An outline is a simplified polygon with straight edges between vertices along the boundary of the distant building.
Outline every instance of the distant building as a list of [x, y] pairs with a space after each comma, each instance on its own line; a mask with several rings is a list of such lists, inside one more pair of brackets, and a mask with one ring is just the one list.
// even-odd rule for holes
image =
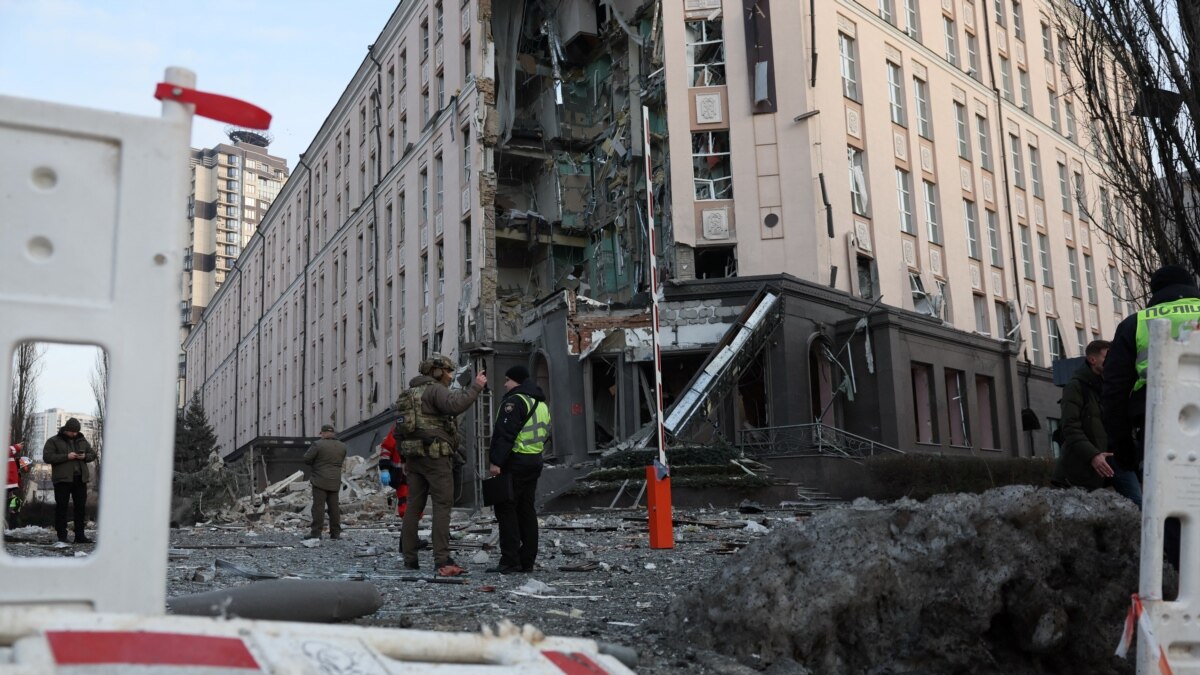
[[[234, 128], [227, 132], [232, 144], [221, 143], [211, 148], [192, 150], [192, 187], [188, 207], [190, 229], [185, 252], [180, 304], [181, 340], [186, 338], [193, 325], [225, 280], [226, 275], [258, 227], [268, 209], [288, 178], [287, 160], [268, 154], [267, 147], [271, 139], [266, 133]], [[180, 394], [179, 407], [187, 402]]]
[[83, 413], [69, 412], [60, 408], [53, 408], [33, 414], [33, 428], [29, 440], [24, 449], [27, 456], [35, 462], [44, 462], [42, 452], [46, 441], [57, 433], [70, 417], [76, 418], [80, 421], [84, 435], [94, 447], [99, 447], [99, 422], [95, 416]]

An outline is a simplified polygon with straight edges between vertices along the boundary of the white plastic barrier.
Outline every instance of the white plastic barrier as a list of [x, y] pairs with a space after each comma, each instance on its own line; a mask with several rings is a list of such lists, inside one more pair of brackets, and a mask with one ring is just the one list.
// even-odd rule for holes
[[[1147, 428], [1144, 473], [1143, 517], [1139, 592], [1145, 617], [1138, 625], [1138, 673], [1164, 673], [1164, 657], [1174, 675], [1200, 674], [1200, 570], [1200, 539], [1196, 535], [1196, 523], [1200, 515], [1200, 333], [1185, 333], [1177, 340], [1171, 338], [1171, 323], [1167, 320], [1150, 321], [1151, 338], [1147, 387]], [[1164, 522], [1172, 517], [1180, 519], [1182, 526], [1179, 596], [1173, 601], [1163, 601], [1162, 584], [1164, 557]]]
[[[111, 357], [105, 426], [105, 467], [99, 483], [99, 539], [95, 552], [85, 558], [18, 558], [0, 553], [0, 605], [20, 603], [63, 603], [104, 611], [162, 613], [165, 598], [169, 511], [178, 344], [178, 291], [186, 230], [191, 114], [188, 106], [164, 101], [162, 118], [150, 118], [0, 96], [0, 265], [0, 377], [7, 411], [14, 348], [26, 340], [100, 345]], [[195, 74], [182, 69], [169, 69], [167, 81], [185, 87], [194, 87]], [[9, 438], [9, 415], [0, 415], [0, 438]]]

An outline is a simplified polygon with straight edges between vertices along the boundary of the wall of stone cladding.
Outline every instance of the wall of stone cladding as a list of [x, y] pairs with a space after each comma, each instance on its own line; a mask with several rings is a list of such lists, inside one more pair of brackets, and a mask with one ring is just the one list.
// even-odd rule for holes
[[724, 305], [721, 300], [690, 300], [686, 301], [665, 302], [660, 307], [660, 317], [662, 324], [683, 325], [714, 323], [730, 323], [744, 310], [744, 305], [740, 304], [732, 305]]

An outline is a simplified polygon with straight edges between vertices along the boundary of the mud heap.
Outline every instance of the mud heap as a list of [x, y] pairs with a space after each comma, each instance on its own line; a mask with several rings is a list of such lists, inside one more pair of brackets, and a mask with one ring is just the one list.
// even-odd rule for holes
[[1132, 673], [1132, 662], [1111, 656], [1138, 576], [1139, 513], [1130, 502], [1106, 490], [1092, 493], [1013, 486], [974, 495], [941, 495], [922, 503], [906, 500], [885, 506], [865, 500], [815, 516], [796, 527], [778, 530], [749, 546], [715, 576], [696, 584], [702, 592], [683, 592], [668, 610], [668, 623], [694, 643], [707, 644], [752, 666], [775, 665], [773, 671], [824, 673]]

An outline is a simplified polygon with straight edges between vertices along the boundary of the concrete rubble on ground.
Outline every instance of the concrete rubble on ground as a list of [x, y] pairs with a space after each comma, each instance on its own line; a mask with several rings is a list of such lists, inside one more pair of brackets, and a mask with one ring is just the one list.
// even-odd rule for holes
[[[231, 506], [214, 515], [212, 522], [220, 524], [252, 522], [280, 528], [296, 528], [308, 523], [311, 504], [311, 485], [304, 477], [303, 472], [297, 471], [286, 478], [268, 486], [255, 494], [241, 497]], [[375, 522], [395, 510], [395, 491], [381, 485], [376, 463], [360, 456], [351, 456], [346, 459], [343, 471], [342, 488], [339, 496], [343, 523], [350, 526], [363, 522]]]
[[[366, 581], [377, 589], [383, 605], [356, 624], [471, 632], [501, 621], [532, 625], [549, 634], [581, 636], [633, 648], [640, 653], [639, 672], [678, 674], [823, 673], [1132, 673], [1132, 662], [1112, 658], [1130, 593], [1137, 589], [1138, 514], [1125, 500], [1111, 493], [1002, 488], [980, 495], [941, 495], [922, 503], [906, 500], [884, 505], [863, 500], [816, 514], [789, 506], [749, 500], [727, 508], [675, 510], [675, 549], [649, 550], [645, 510], [605, 509], [542, 515], [538, 563], [532, 574], [499, 575], [485, 572], [498, 561], [496, 526], [490, 512], [454, 511], [451, 524], [452, 555], [470, 574], [454, 579], [435, 579], [429, 550], [420, 551], [421, 570], [405, 570], [398, 550], [400, 523], [381, 488], [376, 490], [359, 472], [360, 505], [340, 540], [321, 539], [318, 547], [306, 549], [308, 495], [289, 486], [255, 520], [172, 529], [167, 596], [174, 598], [290, 579]], [[10, 532], [5, 548], [14, 555], [73, 556], [92, 547], [55, 551], [53, 531], [37, 527]], [[421, 521], [421, 538], [429, 538], [429, 511]]]
[[719, 650], [757, 668], [772, 664], [786, 672], [837, 673], [1131, 673], [1133, 663], [1112, 656], [1132, 592], [1137, 590], [1139, 563], [1139, 512], [1128, 500], [1108, 491], [1048, 490], [1021, 486], [994, 489], [980, 495], [946, 494], [921, 503], [905, 500], [884, 506], [865, 500], [815, 515], [803, 527], [778, 529], [749, 546], [711, 578], [700, 579], [695, 592], [682, 592], [669, 610], [668, 625], [687, 642], [716, 645]]

